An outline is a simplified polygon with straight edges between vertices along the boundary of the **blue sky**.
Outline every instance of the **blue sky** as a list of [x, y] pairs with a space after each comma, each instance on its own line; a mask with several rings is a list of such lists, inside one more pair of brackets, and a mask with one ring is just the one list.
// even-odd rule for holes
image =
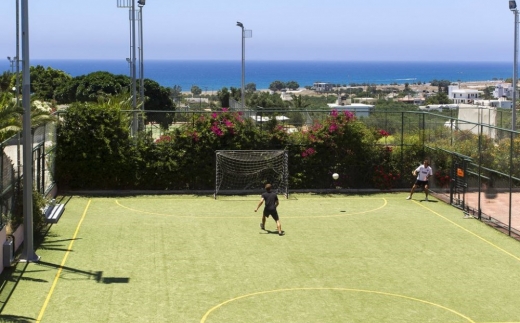
[[[507, 0], [364, 0], [356, 1], [334, 0], [321, 1], [311, 0], [225, 0], [221, 1], [209, 0], [176, 1], [172, 0], [147, 0], [143, 10], [145, 59], [190, 59], [241, 60], [241, 31], [235, 21], [242, 21], [246, 28], [252, 30], [253, 37], [246, 39], [246, 59], [257, 60], [401, 61], [513, 61], [514, 16], [508, 8]], [[123, 59], [129, 56], [129, 9], [117, 8], [117, 0], [91, 0], [87, 1], [69, 0], [29, 0], [30, 57], [40, 59]], [[15, 56], [15, 0], [1, 1], [0, 52], [5, 56]]]

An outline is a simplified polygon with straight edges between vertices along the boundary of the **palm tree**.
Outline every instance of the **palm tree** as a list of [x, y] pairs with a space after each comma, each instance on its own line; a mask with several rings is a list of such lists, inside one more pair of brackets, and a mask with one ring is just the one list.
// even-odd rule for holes
[[303, 123], [311, 124], [312, 122], [312, 118], [308, 112], [307, 109], [310, 105], [310, 103], [305, 100], [302, 96], [303, 95], [297, 95], [291, 94], [291, 99], [290, 104], [294, 110], [305, 110], [305, 112], [301, 113], [295, 113], [290, 115], [292, 118], [293, 123], [298, 123], [303, 125]]
[[31, 102], [31, 127], [34, 129], [44, 125], [49, 122], [54, 121], [56, 121], [56, 116], [52, 115], [50, 111], [43, 109], [38, 105], [33, 102]]
[[292, 101], [291, 99], [290, 103], [293, 109], [298, 110], [303, 110], [310, 106], [310, 103], [305, 100], [301, 95], [297, 95], [291, 94]]
[[[17, 105], [11, 94], [5, 93], [0, 98], [0, 142], [3, 142], [22, 130], [23, 116], [24, 111], [22, 105]], [[50, 111], [41, 107], [41, 104], [35, 104], [35, 102], [31, 102], [31, 127], [34, 129], [52, 121], [56, 121], [56, 117], [52, 115]]]
[[9, 138], [21, 130], [21, 122], [23, 113], [23, 109], [14, 102], [11, 95], [7, 93], [3, 93], [0, 98], [0, 142], [2, 142]]

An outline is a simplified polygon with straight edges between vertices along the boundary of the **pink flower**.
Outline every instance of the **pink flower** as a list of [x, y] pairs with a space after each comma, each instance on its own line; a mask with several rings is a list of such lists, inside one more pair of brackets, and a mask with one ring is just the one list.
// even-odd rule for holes
[[384, 130], [379, 130], [379, 134], [384, 137], [388, 137], [390, 134]]
[[224, 119], [223, 122], [224, 123], [226, 127], [230, 128], [233, 127], [233, 123], [229, 120], [228, 119]]
[[171, 137], [166, 135], [160, 135], [162, 136], [155, 141], [157, 143], [165, 142], [169, 142], [171, 141]]
[[351, 112], [347, 110], [345, 110], [344, 113], [345, 117], [346, 115], [347, 120], [355, 119], [354, 118], [354, 114]]
[[212, 113], [212, 118], [215, 119], [218, 117], [217, 113], [215, 112]]
[[223, 136], [224, 134], [222, 130], [220, 129], [216, 123], [216, 122], [210, 127], [212, 128], [210, 128], [213, 133], [219, 137]]
[[331, 111], [331, 116], [336, 117], [338, 116], [338, 111], [335, 109]]

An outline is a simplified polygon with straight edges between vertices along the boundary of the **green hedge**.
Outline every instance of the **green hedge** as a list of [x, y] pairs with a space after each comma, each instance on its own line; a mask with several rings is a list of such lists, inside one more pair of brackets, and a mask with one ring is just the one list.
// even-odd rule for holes
[[[260, 127], [239, 112], [222, 111], [201, 114], [193, 121], [165, 133], [157, 140], [151, 139], [151, 133], [141, 133], [136, 139], [130, 136], [129, 117], [116, 106], [107, 104], [76, 103], [70, 106], [58, 125], [56, 168], [56, 179], [61, 189], [90, 189], [209, 190], [214, 189], [215, 171], [215, 150], [261, 150], [284, 149], [289, 152], [290, 189], [319, 189], [336, 187], [353, 188], [377, 188], [386, 189], [403, 186], [402, 174], [404, 165], [415, 165], [418, 159], [416, 143], [408, 145], [404, 154], [394, 146], [381, 144], [377, 141], [388, 135], [384, 130], [370, 128], [356, 118], [349, 112], [332, 111], [323, 121], [317, 122], [306, 130], [289, 134], [277, 121], [268, 122]], [[334, 182], [330, 175], [335, 172], [340, 174], [340, 179]], [[402, 155], [414, 161], [403, 164]]]

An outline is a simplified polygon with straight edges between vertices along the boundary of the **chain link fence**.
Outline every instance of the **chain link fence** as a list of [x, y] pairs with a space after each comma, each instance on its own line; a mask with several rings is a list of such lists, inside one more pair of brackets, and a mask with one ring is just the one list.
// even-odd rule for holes
[[[394, 188], [409, 190], [414, 180], [409, 173], [425, 159], [429, 159], [435, 175], [429, 184], [433, 193], [462, 210], [469, 215], [491, 223], [509, 234], [520, 234], [520, 209], [515, 209], [514, 205], [520, 203], [520, 142], [519, 133], [510, 129], [510, 110], [493, 110], [483, 107], [464, 112], [468, 120], [459, 119], [460, 109], [430, 112], [418, 111], [410, 112], [380, 111], [358, 119], [372, 129], [383, 130], [390, 135], [377, 142], [383, 147], [389, 147], [402, 177], [401, 181], [395, 183]], [[33, 163], [35, 188], [43, 195], [48, 194], [55, 186], [56, 125], [52, 123], [33, 131]], [[2, 150], [1, 210], [4, 221], [13, 211], [23, 169], [22, 139], [17, 135], [1, 144]], [[284, 110], [253, 108], [242, 112], [244, 117], [254, 119], [253, 126], [262, 127], [267, 118], [280, 117], [277, 122], [288, 132], [299, 132], [308, 130], [314, 123], [323, 121], [331, 112], [324, 110]], [[195, 111], [186, 109], [179, 111], [151, 111], [145, 113], [156, 114], [167, 113], [172, 120], [167, 129], [154, 122], [144, 122], [144, 131], [156, 140], [174, 128], [193, 123], [202, 115], [211, 115], [212, 111]], [[356, 174], [364, 179], [374, 175]]]

